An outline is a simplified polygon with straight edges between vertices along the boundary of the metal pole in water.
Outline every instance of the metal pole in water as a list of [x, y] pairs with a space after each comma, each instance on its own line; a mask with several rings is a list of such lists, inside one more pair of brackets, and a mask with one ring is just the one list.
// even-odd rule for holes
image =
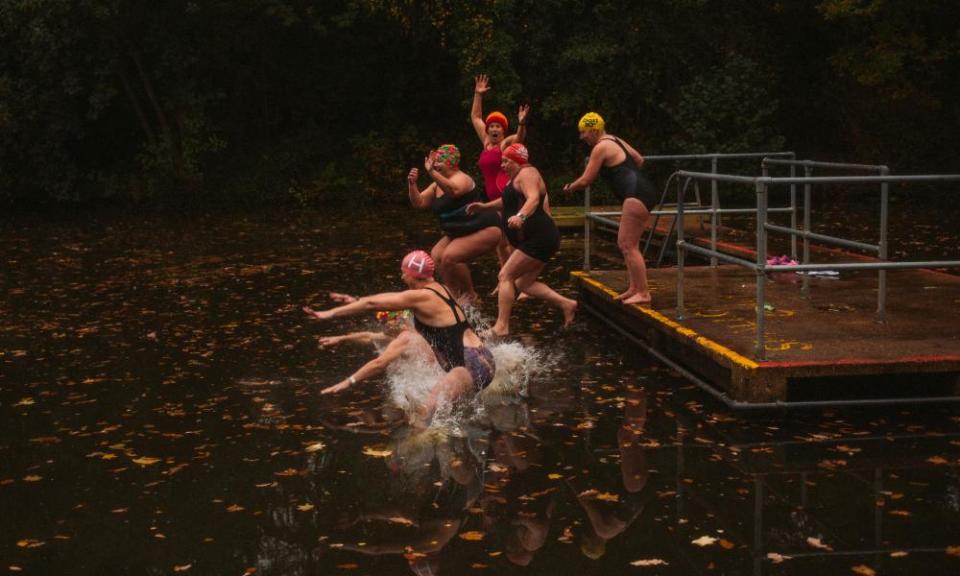
[[591, 267], [590, 258], [590, 248], [591, 236], [590, 231], [591, 227], [590, 208], [590, 186], [585, 187], [584, 202], [584, 271], [589, 272]]
[[[791, 183], [790, 188], [791, 227], [792, 229], [797, 230], [797, 211], [796, 196], [797, 188], [795, 183]], [[796, 235], [791, 235], [791, 258], [795, 261], [797, 258], [797, 242]], [[790, 177], [796, 177], [796, 166], [791, 163], [790, 170]]]

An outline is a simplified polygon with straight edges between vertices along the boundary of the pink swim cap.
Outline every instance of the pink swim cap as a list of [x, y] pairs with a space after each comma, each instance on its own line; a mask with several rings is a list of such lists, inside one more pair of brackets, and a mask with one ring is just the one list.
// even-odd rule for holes
[[415, 278], [425, 279], [429, 279], [433, 277], [435, 266], [434, 262], [430, 254], [422, 250], [414, 250], [406, 255], [402, 260], [401, 271]]
[[528, 164], [529, 160], [529, 153], [526, 147], [522, 144], [518, 143], [514, 143], [507, 147], [503, 152], [503, 156], [516, 163], [522, 166]]

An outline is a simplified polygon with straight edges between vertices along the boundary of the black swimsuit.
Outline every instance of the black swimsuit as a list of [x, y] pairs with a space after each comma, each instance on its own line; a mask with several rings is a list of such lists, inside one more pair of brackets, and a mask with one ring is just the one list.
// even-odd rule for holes
[[614, 166], [601, 166], [600, 175], [606, 180], [618, 199], [622, 202], [627, 198], [635, 198], [641, 201], [648, 210], [653, 209], [657, 201], [657, 192], [654, 186], [642, 173], [633, 158], [619, 139], [611, 137], [604, 138], [615, 142], [625, 153], [624, 161]]
[[468, 235], [488, 227], [498, 226], [497, 214], [492, 212], [482, 212], [472, 215], [466, 214], [466, 205], [480, 200], [479, 193], [475, 190], [456, 198], [446, 193], [442, 196], [434, 198], [430, 207], [439, 220], [441, 231], [452, 238], [456, 238]]
[[503, 208], [503, 217], [502, 224], [504, 232], [510, 244], [529, 256], [546, 263], [559, 248], [560, 238], [559, 232], [552, 218], [542, 209], [543, 199], [542, 197], [534, 212], [527, 217], [520, 230], [510, 228], [507, 224], [508, 219], [517, 214], [522, 206], [524, 198], [514, 187], [512, 179], [504, 189], [502, 194]]
[[458, 366], [464, 366], [471, 375], [476, 386], [481, 389], [485, 388], [493, 379], [495, 372], [495, 365], [492, 354], [484, 346], [468, 347], [463, 344], [463, 336], [466, 330], [470, 328], [463, 311], [450, 294], [446, 287], [441, 284], [447, 296], [432, 288], [424, 288], [436, 294], [452, 309], [456, 323], [449, 326], [433, 326], [423, 323], [414, 313], [414, 326], [432, 348], [439, 364], [447, 372]]

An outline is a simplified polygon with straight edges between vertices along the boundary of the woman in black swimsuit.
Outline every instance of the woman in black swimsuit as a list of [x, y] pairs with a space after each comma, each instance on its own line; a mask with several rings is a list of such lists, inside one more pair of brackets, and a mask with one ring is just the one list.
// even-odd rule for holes
[[520, 291], [545, 300], [562, 309], [564, 316], [564, 327], [570, 326], [576, 312], [577, 302], [561, 295], [537, 279], [549, 258], [559, 249], [559, 233], [551, 217], [543, 208], [547, 195], [546, 185], [538, 170], [528, 163], [528, 150], [521, 144], [512, 144], [503, 152], [502, 166], [511, 179], [504, 189], [501, 198], [491, 202], [468, 205], [468, 213], [479, 213], [486, 210], [503, 210], [503, 229], [513, 250], [499, 273], [498, 302], [498, 318], [491, 330], [493, 334], [501, 336], [508, 335], [513, 303]]
[[424, 167], [433, 182], [421, 191], [417, 185], [418, 169], [412, 168], [408, 175], [408, 193], [411, 204], [420, 209], [430, 208], [438, 218], [443, 235], [431, 250], [431, 254], [439, 269], [440, 276], [450, 287], [458, 301], [465, 304], [473, 301], [477, 296], [467, 264], [483, 254], [495, 250], [501, 237], [497, 214], [468, 215], [465, 207], [479, 198], [473, 178], [459, 169], [460, 153], [456, 146], [448, 144], [439, 147], [425, 159]]
[[603, 177], [623, 204], [618, 237], [618, 245], [623, 255], [627, 267], [629, 282], [628, 289], [615, 298], [626, 304], [649, 305], [651, 301], [644, 259], [639, 249], [640, 238], [649, 221], [650, 213], [656, 202], [656, 190], [640, 171], [644, 161], [640, 153], [627, 143], [605, 132], [603, 119], [598, 114], [591, 112], [583, 116], [579, 123], [580, 139], [593, 148], [583, 175], [563, 187], [565, 192], [584, 188], [593, 182], [598, 175]]
[[315, 319], [324, 320], [378, 310], [412, 310], [415, 328], [431, 347], [440, 365], [446, 373], [431, 389], [423, 405], [417, 411], [415, 424], [426, 425], [441, 399], [452, 401], [483, 389], [492, 381], [495, 374], [495, 363], [492, 355], [466, 321], [464, 313], [445, 286], [433, 280], [434, 262], [429, 254], [420, 249], [406, 255], [401, 264], [402, 278], [408, 289], [402, 292], [384, 293], [360, 298], [350, 303], [322, 311], [305, 308]]

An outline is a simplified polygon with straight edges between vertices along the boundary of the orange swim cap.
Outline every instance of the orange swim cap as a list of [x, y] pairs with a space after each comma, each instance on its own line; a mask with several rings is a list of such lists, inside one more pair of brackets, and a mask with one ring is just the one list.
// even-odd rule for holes
[[509, 127], [509, 123], [507, 117], [502, 113], [498, 111], [494, 111], [487, 115], [484, 123], [488, 126], [492, 123], [499, 123], [502, 127], [505, 133]]

